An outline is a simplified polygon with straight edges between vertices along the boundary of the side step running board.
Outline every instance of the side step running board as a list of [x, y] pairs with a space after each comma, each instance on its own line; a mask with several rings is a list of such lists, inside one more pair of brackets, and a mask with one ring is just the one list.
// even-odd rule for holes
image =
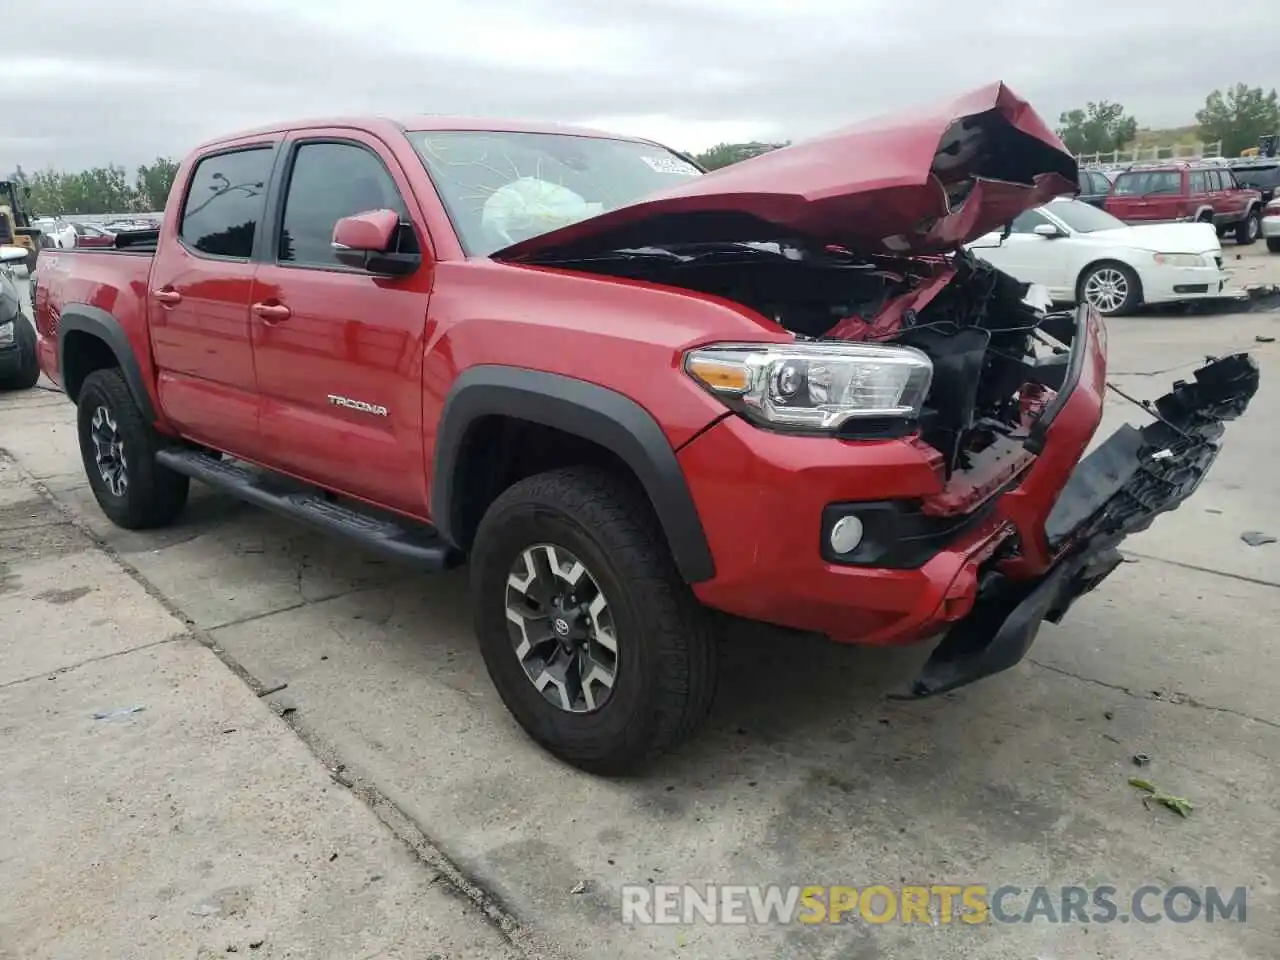
[[403, 520], [375, 516], [331, 499], [323, 493], [238, 463], [225, 461], [195, 450], [169, 447], [156, 453], [157, 462], [173, 470], [278, 514], [307, 523], [319, 529], [355, 540], [372, 552], [431, 571], [441, 571], [460, 564], [461, 555], [441, 539], [432, 527]]

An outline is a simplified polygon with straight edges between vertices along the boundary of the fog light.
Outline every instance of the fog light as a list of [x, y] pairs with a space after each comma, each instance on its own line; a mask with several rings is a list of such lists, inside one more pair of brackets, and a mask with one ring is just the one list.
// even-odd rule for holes
[[834, 523], [830, 531], [829, 540], [833, 552], [837, 554], [847, 554], [856, 549], [863, 537], [863, 524], [857, 516], [845, 516]]

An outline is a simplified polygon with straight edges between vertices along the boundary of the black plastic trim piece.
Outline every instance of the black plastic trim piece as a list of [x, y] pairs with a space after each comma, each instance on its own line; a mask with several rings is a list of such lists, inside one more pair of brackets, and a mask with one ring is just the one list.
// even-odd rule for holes
[[[846, 566], [891, 569], [918, 569], [954, 540], [977, 527], [991, 515], [1001, 495], [1023, 479], [1019, 476], [969, 514], [939, 517], [921, 513], [918, 501], [878, 501], [830, 503], [822, 511], [820, 530], [820, 554], [825, 562]], [[856, 549], [846, 554], [836, 554], [830, 546], [830, 531], [837, 521], [848, 516], [856, 516], [863, 524], [863, 538]]]
[[69, 333], [82, 332], [93, 336], [105, 343], [112, 351], [123, 373], [133, 399], [147, 422], [155, 422], [156, 414], [133, 348], [118, 320], [104, 309], [85, 304], [72, 304], [65, 307], [60, 315], [58, 335], [58, 352], [59, 380], [73, 401], [68, 385], [65, 367], [66, 339]]
[[433, 572], [448, 569], [461, 561], [461, 556], [440, 538], [434, 529], [424, 524], [415, 524], [380, 516], [345, 505], [317, 489], [291, 483], [268, 472], [221, 460], [196, 450], [173, 447], [157, 451], [156, 461], [175, 471], [227, 492], [234, 496], [284, 516], [307, 523], [315, 528], [356, 541], [371, 552]]
[[1030, 452], [1037, 455], [1043, 451], [1048, 431], [1056, 417], [1066, 405], [1079, 382], [1088, 350], [1087, 306], [1081, 304], [1074, 312], [1074, 329], [1070, 345], [1071, 353], [1061, 388], [1031, 428], [1023, 446]]
[[458, 459], [469, 429], [482, 417], [497, 415], [543, 425], [593, 442], [617, 455], [635, 474], [652, 503], [682, 577], [690, 583], [711, 579], [715, 573], [714, 562], [697, 510], [674, 450], [654, 418], [636, 402], [610, 389], [562, 375], [507, 366], [479, 365], [466, 370], [457, 378], [444, 405], [436, 442], [431, 499], [432, 517], [442, 538], [462, 550], [470, 547], [460, 529], [459, 512], [462, 498], [458, 494]]

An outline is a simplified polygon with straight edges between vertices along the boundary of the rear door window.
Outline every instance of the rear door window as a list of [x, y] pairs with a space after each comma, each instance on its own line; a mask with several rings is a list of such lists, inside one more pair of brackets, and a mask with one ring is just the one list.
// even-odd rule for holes
[[1208, 171], [1198, 170], [1190, 172], [1190, 192], [1193, 194], [1201, 194], [1209, 192], [1209, 184]]
[[200, 160], [194, 169], [184, 204], [179, 234], [184, 245], [195, 252], [211, 256], [244, 259], [251, 258], [255, 238], [264, 213], [266, 189], [275, 153], [271, 145], [210, 155]]

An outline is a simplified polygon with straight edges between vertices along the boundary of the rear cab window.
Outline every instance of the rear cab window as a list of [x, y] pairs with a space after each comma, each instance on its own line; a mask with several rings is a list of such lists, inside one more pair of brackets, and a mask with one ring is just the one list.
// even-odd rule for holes
[[1178, 194], [1182, 192], [1182, 173], [1177, 170], [1149, 170], [1123, 172], [1117, 176], [1112, 191], [1113, 195], [1136, 197], [1157, 194]]
[[199, 255], [246, 260], [252, 256], [255, 239], [264, 215], [267, 188], [275, 154], [274, 145], [266, 144], [207, 155], [198, 161], [192, 173], [184, 202], [179, 229], [180, 240], [187, 249]]

